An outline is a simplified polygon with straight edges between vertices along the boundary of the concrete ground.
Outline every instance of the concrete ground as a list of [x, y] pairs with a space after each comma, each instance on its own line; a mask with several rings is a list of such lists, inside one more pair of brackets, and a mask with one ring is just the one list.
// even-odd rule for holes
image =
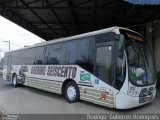
[[112, 109], [104, 107], [90, 103], [83, 101], [79, 101], [81, 102], [71, 104], [67, 103], [64, 97], [60, 95], [39, 90], [27, 87], [20, 87], [14, 88], [13, 86], [6, 82], [2, 80], [0, 80], [0, 111], [1, 111], [12, 114], [71, 114], [80, 114], [99, 113], [103, 114], [116, 113], [116, 114], [121, 113], [160, 113], [160, 96], [159, 91], [154, 101], [151, 103], [140, 107], [127, 110], [120, 110]]

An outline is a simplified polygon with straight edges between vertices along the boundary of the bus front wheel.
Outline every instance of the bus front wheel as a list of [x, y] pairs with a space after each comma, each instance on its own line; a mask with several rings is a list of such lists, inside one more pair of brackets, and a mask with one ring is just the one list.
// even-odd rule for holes
[[72, 103], [79, 101], [80, 94], [79, 89], [76, 83], [71, 81], [72, 82], [67, 83], [67, 85], [65, 87], [65, 97], [67, 101], [67, 102]]
[[12, 79], [12, 83], [14, 87], [17, 87], [18, 83], [17, 85], [17, 78], [16, 74], [14, 74]]

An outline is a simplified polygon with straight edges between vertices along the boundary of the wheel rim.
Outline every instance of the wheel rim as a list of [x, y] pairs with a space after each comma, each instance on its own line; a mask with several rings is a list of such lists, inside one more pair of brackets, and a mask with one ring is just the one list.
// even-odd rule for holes
[[17, 84], [16, 81], [16, 77], [14, 77], [13, 80], [13, 84], [16, 85]]
[[67, 90], [67, 95], [70, 100], [74, 100], [76, 96], [76, 90], [73, 86], [69, 86]]

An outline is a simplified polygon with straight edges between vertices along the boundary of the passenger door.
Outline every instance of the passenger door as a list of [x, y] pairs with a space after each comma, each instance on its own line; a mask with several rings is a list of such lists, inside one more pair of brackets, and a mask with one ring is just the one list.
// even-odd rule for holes
[[113, 56], [114, 47], [113, 46], [113, 42], [103, 42], [105, 43], [100, 43], [96, 45], [96, 49], [95, 66], [95, 74], [97, 78], [95, 78], [94, 91], [94, 103], [99, 104], [104, 106], [113, 107], [113, 90], [112, 85], [114, 84], [113, 81], [114, 77], [113, 76], [113, 65], [114, 61]]

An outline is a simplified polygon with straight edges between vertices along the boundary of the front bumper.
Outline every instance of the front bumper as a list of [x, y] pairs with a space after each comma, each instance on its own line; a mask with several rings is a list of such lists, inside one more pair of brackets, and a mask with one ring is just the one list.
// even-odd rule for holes
[[[156, 91], [155, 89], [154, 93], [153, 93], [151, 98], [149, 99], [145, 99], [147, 100], [142, 101], [142, 98], [138, 97], [139, 96], [135, 97], [131, 96], [126, 94], [122, 92], [119, 92], [116, 97], [115, 104], [115, 108], [118, 109], [128, 109], [136, 107], [149, 103], [154, 100], [154, 99], [156, 95]], [[148, 98], [151, 96], [146, 96], [146, 98]]]

